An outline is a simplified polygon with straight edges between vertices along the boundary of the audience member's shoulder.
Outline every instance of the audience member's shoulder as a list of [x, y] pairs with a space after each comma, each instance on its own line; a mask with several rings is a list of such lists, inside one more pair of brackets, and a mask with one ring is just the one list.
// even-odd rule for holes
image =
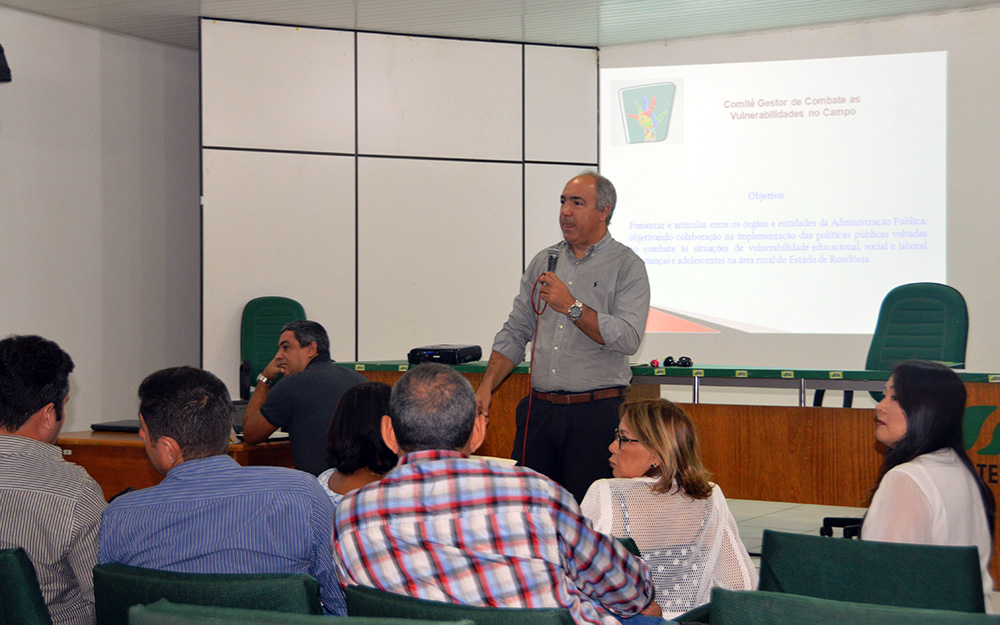
[[501, 478], [508, 478], [514, 481], [519, 485], [525, 496], [542, 501], [556, 502], [572, 508], [577, 507], [575, 499], [566, 489], [550, 478], [528, 467], [497, 462], [493, 460], [482, 460], [488, 464], [490, 472]]
[[254, 483], [263, 488], [268, 488], [272, 490], [278, 490], [282, 487], [288, 485], [304, 486], [315, 487], [322, 493], [322, 489], [315, 476], [310, 473], [296, 469], [286, 467], [266, 466], [253, 465], [242, 467], [248, 479], [254, 480]]
[[51, 457], [36, 454], [27, 457], [28, 464], [22, 473], [45, 479], [35, 479], [33, 485], [37, 489], [62, 497], [75, 498], [80, 496], [82, 492], [89, 491], [101, 492], [100, 487], [84, 467], [57, 457], [53, 462]]
[[247, 467], [253, 474], [253, 481], [261, 484], [263, 490], [268, 490], [272, 492], [292, 493], [326, 505], [333, 506], [328, 495], [313, 474], [292, 468], [280, 467], [254, 466], [256, 467]]

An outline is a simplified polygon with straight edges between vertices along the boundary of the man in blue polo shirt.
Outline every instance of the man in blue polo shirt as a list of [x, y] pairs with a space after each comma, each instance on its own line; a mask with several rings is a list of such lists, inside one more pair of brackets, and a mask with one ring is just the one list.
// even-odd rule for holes
[[141, 435], [151, 465], [166, 478], [158, 485], [122, 495], [109, 504], [102, 516], [98, 554], [99, 563], [116, 562], [129, 565], [179, 572], [206, 573], [307, 573], [319, 581], [321, 599], [327, 612], [344, 616], [346, 608], [333, 566], [331, 547], [333, 505], [315, 478], [304, 472], [281, 467], [241, 466], [227, 454], [233, 407], [225, 384], [210, 372], [188, 367], [163, 369], [147, 377], [139, 387]]

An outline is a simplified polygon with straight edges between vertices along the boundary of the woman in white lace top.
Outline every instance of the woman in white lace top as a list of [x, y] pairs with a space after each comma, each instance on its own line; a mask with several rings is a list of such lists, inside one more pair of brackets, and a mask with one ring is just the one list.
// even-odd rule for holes
[[634, 540], [651, 572], [656, 589], [656, 598], [665, 618], [670, 619], [709, 601], [711, 588], [716, 586], [736, 590], [754, 589], [757, 583], [757, 572], [740, 538], [735, 521], [718, 486], [710, 482], [701, 460], [698, 442], [691, 420], [678, 406], [665, 399], [629, 401], [622, 406], [619, 428], [609, 447], [614, 478], [596, 481], [589, 489], [582, 503], [583, 514], [592, 520], [596, 530], [618, 537], [628, 536]]

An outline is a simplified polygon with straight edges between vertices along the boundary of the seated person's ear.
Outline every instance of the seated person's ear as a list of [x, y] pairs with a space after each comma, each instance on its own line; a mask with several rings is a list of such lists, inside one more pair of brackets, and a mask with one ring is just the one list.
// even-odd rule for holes
[[392, 426], [390, 415], [383, 415], [381, 423], [381, 432], [383, 440], [387, 447], [394, 453], [399, 454], [399, 446], [397, 442], [394, 430]]
[[482, 444], [485, 438], [487, 429], [488, 421], [487, 417], [481, 414], [477, 414], [474, 422], [474, 426], [467, 445], [468, 453], [470, 454], [475, 452]]

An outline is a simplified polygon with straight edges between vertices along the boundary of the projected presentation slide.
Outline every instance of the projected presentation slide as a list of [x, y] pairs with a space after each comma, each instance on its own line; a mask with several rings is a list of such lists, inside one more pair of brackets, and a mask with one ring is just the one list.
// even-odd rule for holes
[[600, 168], [617, 186], [619, 202], [610, 227], [614, 237], [633, 248], [646, 262], [652, 289], [651, 331], [718, 331], [729, 328], [747, 332], [796, 333], [870, 333], [881, 299], [896, 285], [921, 281], [946, 282], [946, 52], [690, 66], [601, 69]]

